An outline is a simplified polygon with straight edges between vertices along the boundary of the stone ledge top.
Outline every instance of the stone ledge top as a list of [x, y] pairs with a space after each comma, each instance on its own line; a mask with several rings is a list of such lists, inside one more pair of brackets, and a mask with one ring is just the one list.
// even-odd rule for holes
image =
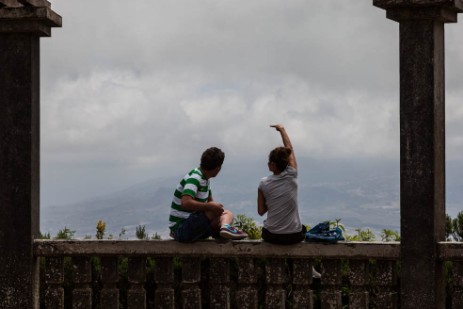
[[408, 20], [431, 20], [440, 21], [446, 23], [453, 22], [457, 22], [457, 14], [463, 12], [463, 0], [373, 0], [373, 5], [386, 10], [386, 17], [397, 22]]
[[0, 7], [18, 8], [19, 7], [51, 7], [51, 3], [49, 1], [45, 0], [0, 0]]
[[398, 260], [400, 253], [400, 244], [396, 242], [340, 242], [336, 244], [309, 243], [303, 242], [292, 245], [276, 245], [257, 240], [250, 240], [219, 242], [212, 240], [199, 241], [191, 244], [185, 244], [170, 240], [49, 240], [34, 240], [34, 255], [39, 256], [57, 257], [68, 256], [138, 256], [167, 257], [175, 256], [192, 257], [229, 257], [294, 258], [357, 259], [363, 260], [367, 259]]
[[463, 11], [463, 0], [373, 0], [373, 5], [385, 9], [395, 8], [414, 7], [439, 6], [442, 6], [450, 9], [454, 9], [461, 12]]
[[34, 33], [40, 36], [51, 36], [51, 27], [62, 27], [62, 17], [52, 10], [50, 2], [43, 0], [0, 0], [0, 33]]

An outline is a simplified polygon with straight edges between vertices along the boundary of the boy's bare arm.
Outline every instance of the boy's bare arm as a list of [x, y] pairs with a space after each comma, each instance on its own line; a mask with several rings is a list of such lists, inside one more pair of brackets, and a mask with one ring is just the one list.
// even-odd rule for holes
[[207, 203], [196, 201], [192, 196], [188, 195], [183, 195], [181, 199], [182, 206], [185, 210], [192, 211], [194, 211], [215, 212], [219, 214], [223, 213], [224, 209], [222, 204], [212, 201], [207, 202]]

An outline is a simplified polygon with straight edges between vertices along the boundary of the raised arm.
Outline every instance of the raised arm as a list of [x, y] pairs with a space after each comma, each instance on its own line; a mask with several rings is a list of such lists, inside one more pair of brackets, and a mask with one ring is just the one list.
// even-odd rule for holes
[[291, 154], [289, 158], [289, 166], [293, 167], [293, 168], [297, 169], [297, 163], [295, 155], [294, 150], [289, 137], [283, 125], [279, 124], [275, 125], [271, 125], [270, 127], [272, 127], [276, 129], [276, 130], [280, 132], [284, 146], [291, 149]]

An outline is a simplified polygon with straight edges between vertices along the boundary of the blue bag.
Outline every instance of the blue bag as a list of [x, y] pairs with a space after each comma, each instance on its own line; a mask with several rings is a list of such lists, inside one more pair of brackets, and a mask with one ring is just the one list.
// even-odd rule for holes
[[307, 232], [305, 236], [305, 241], [310, 242], [336, 243], [339, 241], [343, 241], [345, 240], [342, 234], [342, 230], [337, 226], [333, 228], [330, 227], [330, 223], [327, 221], [318, 224]]

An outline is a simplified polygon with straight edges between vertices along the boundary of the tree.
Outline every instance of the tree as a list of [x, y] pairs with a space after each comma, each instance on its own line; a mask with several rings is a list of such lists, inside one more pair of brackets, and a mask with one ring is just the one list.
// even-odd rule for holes
[[145, 226], [139, 225], [140, 226], [136, 227], [136, 235], [137, 239], [141, 240], [145, 240], [148, 239], [148, 235], [145, 230]]
[[160, 240], [162, 239], [160, 233], [159, 235], [156, 231], [152, 236], [151, 239], [154, 240]]
[[358, 228], [354, 230], [357, 232], [357, 235], [352, 236], [348, 235], [346, 236], [346, 240], [351, 241], [374, 241], [376, 238], [373, 232], [373, 231], [368, 228], [365, 230]]
[[238, 214], [235, 219], [235, 225], [248, 234], [248, 239], [261, 239], [262, 231], [262, 227], [257, 225], [256, 221], [254, 219], [243, 214]]
[[457, 217], [452, 220], [452, 234], [453, 238], [457, 241], [462, 241], [463, 239], [463, 211], [457, 214]]
[[383, 229], [381, 233], [381, 237], [382, 241], [388, 242], [389, 241], [400, 241], [400, 235], [398, 232], [387, 229]]
[[103, 239], [105, 233], [106, 223], [102, 220], [100, 219], [97, 223], [96, 228], [97, 232], [96, 233], [96, 238], [99, 239]]
[[57, 235], [56, 235], [55, 239], [63, 239], [68, 240], [72, 239], [75, 233], [75, 231], [71, 231], [70, 229], [65, 226], [64, 229], [58, 231]]

